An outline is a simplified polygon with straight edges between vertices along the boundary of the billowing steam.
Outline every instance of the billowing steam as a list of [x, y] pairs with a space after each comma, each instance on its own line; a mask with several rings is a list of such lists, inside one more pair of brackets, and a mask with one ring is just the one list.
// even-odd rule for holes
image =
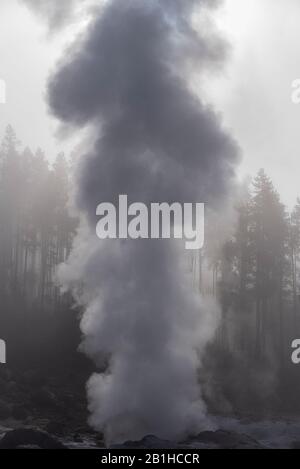
[[218, 316], [216, 306], [205, 301], [192, 291], [179, 250], [171, 241], [130, 240], [100, 241], [96, 238], [96, 206], [103, 201], [117, 203], [119, 194], [127, 194], [130, 202], [206, 202], [216, 207], [226, 197], [235, 177], [234, 169], [238, 159], [236, 143], [223, 131], [215, 113], [189, 91], [187, 71], [204, 72], [223, 62], [226, 49], [222, 41], [207, 30], [203, 33], [194, 29], [195, 17], [220, 2], [212, 0], [112, 0], [105, 2], [83, 38], [74, 45], [49, 82], [49, 101], [52, 111], [64, 124], [80, 127], [91, 125], [96, 136], [93, 150], [81, 157], [77, 170], [76, 189], [76, 203], [82, 218], [82, 225], [69, 260], [60, 270], [61, 281], [67, 287], [71, 287], [84, 310], [82, 322], [83, 350], [96, 361], [100, 371], [87, 383], [92, 426], [104, 433], [109, 441], [120, 441], [149, 434], [176, 439], [198, 431], [208, 425], [197, 377], [203, 350], [214, 333]]
[[50, 30], [58, 30], [69, 21], [72, 17], [79, 2], [85, 3], [87, 0], [25, 0], [21, 1], [30, 8], [34, 10], [37, 14], [47, 20]]

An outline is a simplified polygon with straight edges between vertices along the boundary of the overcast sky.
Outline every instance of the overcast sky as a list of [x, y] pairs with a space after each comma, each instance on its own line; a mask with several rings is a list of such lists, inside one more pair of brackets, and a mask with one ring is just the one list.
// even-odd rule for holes
[[[220, 12], [217, 19], [219, 28], [224, 31], [232, 46], [231, 56], [224, 74], [216, 77], [207, 84], [207, 92], [210, 100], [222, 114], [225, 125], [230, 128], [242, 148], [243, 160], [239, 175], [253, 174], [262, 166], [271, 176], [285, 203], [292, 205], [296, 196], [300, 194], [300, 144], [300, 106], [291, 102], [291, 82], [300, 76], [300, 0], [226, 0], [225, 6]], [[47, 36], [45, 25], [24, 7], [20, 0], [0, 0], [0, 78], [7, 82], [7, 104], [0, 106], [0, 129], [1, 135], [8, 123], [12, 124], [22, 142], [34, 149], [40, 145], [51, 160], [61, 149], [69, 153], [77, 139], [61, 142], [55, 138], [56, 123], [49, 117], [44, 97], [47, 77], [74, 33], [71, 27], [52, 37]]]

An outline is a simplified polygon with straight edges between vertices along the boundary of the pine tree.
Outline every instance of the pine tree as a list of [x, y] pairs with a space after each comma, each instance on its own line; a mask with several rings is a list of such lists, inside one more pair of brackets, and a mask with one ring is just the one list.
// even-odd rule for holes
[[[253, 257], [254, 261], [255, 288], [256, 332], [256, 352], [259, 357], [266, 352], [267, 336], [271, 335], [273, 330], [280, 329], [280, 334], [282, 334], [282, 301], [287, 231], [286, 217], [284, 208], [280, 201], [278, 193], [275, 190], [272, 183], [263, 170], [260, 170], [253, 182], [253, 196], [251, 206], [251, 230]], [[279, 320], [276, 322], [274, 311], [278, 310]]]

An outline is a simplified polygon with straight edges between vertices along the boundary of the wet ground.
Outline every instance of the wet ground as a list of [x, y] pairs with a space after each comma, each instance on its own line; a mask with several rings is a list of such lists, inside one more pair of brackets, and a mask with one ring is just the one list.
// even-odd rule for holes
[[[214, 425], [217, 425], [217, 430], [202, 432], [196, 437], [177, 443], [159, 439], [153, 436], [149, 436], [138, 442], [127, 442], [121, 445], [111, 445], [111, 447], [118, 448], [151, 448], [155, 449], [160, 448], [187, 448], [202, 449], [227, 448], [231, 449], [250, 448], [256, 449], [263, 448], [284, 448], [288, 449], [296, 448], [300, 448], [300, 420], [267, 420], [261, 421], [248, 419], [242, 419], [218, 417], [213, 417]], [[72, 449], [81, 448], [106, 448], [101, 435], [92, 432], [88, 433], [82, 430], [82, 433], [63, 435], [47, 434], [61, 442], [67, 447]], [[8, 420], [0, 425], [0, 438], [13, 429], [24, 428], [21, 422], [14, 420]], [[36, 431], [41, 429], [37, 426], [33, 427], [32, 424], [29, 428], [35, 428]]]

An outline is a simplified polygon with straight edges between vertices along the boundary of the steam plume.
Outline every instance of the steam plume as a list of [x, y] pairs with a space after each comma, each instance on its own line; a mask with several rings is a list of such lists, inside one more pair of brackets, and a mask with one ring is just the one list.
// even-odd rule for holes
[[[106, 2], [83, 38], [76, 43], [49, 83], [49, 103], [54, 114], [66, 124], [76, 127], [91, 125], [96, 136], [93, 150], [81, 157], [77, 170], [76, 189], [76, 203], [82, 218], [82, 225], [69, 260], [60, 270], [60, 279], [66, 287], [71, 287], [84, 310], [82, 322], [83, 348], [104, 371], [93, 376], [87, 384], [92, 425], [103, 432], [111, 442], [144, 436], [149, 433], [177, 439], [206, 426], [205, 406], [202, 400], [197, 378], [202, 353], [207, 343], [213, 336], [218, 317], [216, 305], [209, 304], [192, 292], [177, 248], [169, 241], [98, 241], [95, 232], [95, 214], [97, 205], [102, 201], [117, 203], [119, 194], [127, 194], [130, 202], [206, 202], [215, 206], [225, 199], [234, 180], [238, 153], [236, 144], [222, 128], [215, 113], [189, 91], [187, 72], [196, 68], [201, 72], [218, 67], [225, 57], [226, 45], [213, 34], [194, 30], [193, 25], [194, 16], [219, 3], [211, 0], [111, 0]], [[76, 287], [80, 281], [85, 283], [81, 290]]]
[[[79, 2], [79, 0], [22, 0], [28, 7], [34, 11], [40, 16], [47, 20], [48, 25], [51, 30], [56, 30], [61, 28], [73, 15], [75, 9]], [[81, 0], [83, 3], [87, 0]]]

